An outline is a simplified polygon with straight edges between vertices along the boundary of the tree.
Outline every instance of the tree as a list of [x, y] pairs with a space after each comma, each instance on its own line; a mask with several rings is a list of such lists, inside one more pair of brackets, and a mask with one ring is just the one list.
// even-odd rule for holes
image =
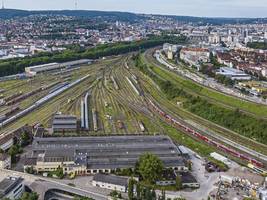
[[182, 188], [182, 183], [181, 176], [178, 174], [176, 177], [176, 188], [179, 190], [183, 189]]
[[[152, 200], [152, 193], [150, 188], [146, 188], [145, 193], [145, 200]], [[143, 199], [142, 198], [142, 200], [143, 200]]]
[[137, 200], [141, 200], [141, 194], [142, 190], [141, 186], [139, 182], [137, 182], [136, 187], [136, 196]]
[[21, 196], [20, 200], [38, 200], [39, 196], [36, 192], [31, 192], [33, 193], [24, 192], [26, 193], [23, 193], [22, 198]]
[[30, 174], [34, 174], [34, 170], [32, 166], [31, 167], [27, 167], [25, 170], [26, 173]]
[[156, 156], [152, 154], [148, 153], [144, 154], [139, 158], [139, 172], [143, 179], [144, 180], [149, 183], [153, 183], [158, 179], [160, 178], [163, 170], [163, 164], [161, 160]]
[[166, 194], [165, 190], [162, 190], [161, 193], [162, 193], [161, 196], [161, 200], [165, 200], [166, 198]]
[[14, 163], [16, 160], [17, 153], [18, 154], [22, 152], [22, 151], [19, 145], [17, 144], [18, 145], [13, 145], [8, 151], [8, 153], [11, 157], [12, 162]]
[[21, 136], [21, 145], [24, 146], [28, 145], [30, 143], [30, 139], [31, 139], [29, 135], [29, 133], [25, 132], [23, 132]]
[[152, 189], [151, 195], [151, 199], [153, 200], [157, 200], [157, 196], [155, 190], [156, 189]]
[[129, 200], [133, 200], [134, 198], [134, 184], [135, 182], [133, 178], [130, 178], [128, 188], [128, 196]]

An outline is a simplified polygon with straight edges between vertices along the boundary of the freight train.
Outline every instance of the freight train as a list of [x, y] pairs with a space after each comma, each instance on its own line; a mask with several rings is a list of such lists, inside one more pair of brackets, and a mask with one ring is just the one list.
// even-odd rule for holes
[[241, 153], [237, 152], [237, 151], [219, 143], [207, 137], [195, 130], [194, 130], [190, 127], [184, 123], [175, 119], [166, 113], [160, 108], [156, 105], [150, 100], [148, 100], [148, 102], [152, 109], [161, 115], [167, 122], [191, 135], [196, 137], [201, 140], [227, 153], [228, 153], [233, 156], [239, 158], [252, 164], [258, 167], [264, 167], [264, 165], [262, 162], [255, 160], [255, 159]]

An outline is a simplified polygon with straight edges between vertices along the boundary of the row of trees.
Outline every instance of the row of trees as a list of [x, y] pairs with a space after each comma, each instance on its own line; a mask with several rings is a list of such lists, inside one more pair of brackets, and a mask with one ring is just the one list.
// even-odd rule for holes
[[179, 42], [186, 42], [186, 37], [180, 36], [182, 37], [169, 36], [164, 36], [157, 37], [153, 35], [150, 39], [133, 42], [124, 42], [112, 44], [108, 44], [96, 46], [96, 47], [84, 50], [79, 50], [77, 51], [74, 49], [71, 50], [69, 49], [63, 52], [51, 53], [41, 53], [33, 57], [19, 58], [12, 59], [0, 61], [0, 76], [10, 75], [24, 72], [25, 67], [36, 65], [49, 63], [54, 62], [64, 62], [73, 60], [84, 59], [96, 59], [107, 56], [117, 55], [148, 48], [154, 47], [162, 44], [166, 42], [178, 43]]
[[243, 113], [238, 110], [233, 110], [219, 106], [220, 105], [210, 103], [206, 100], [200, 97], [196, 97], [191, 95], [184, 91], [182, 87], [171, 82], [163, 79], [153, 72], [153, 67], [151, 68], [144, 63], [140, 55], [134, 56], [135, 64], [142, 72], [150, 77], [161, 89], [166, 95], [169, 99], [173, 99], [177, 97], [181, 97], [185, 99], [185, 101], [183, 104], [184, 108], [193, 113], [213, 122], [237, 132], [238, 133], [249, 138], [254, 139], [262, 143], [267, 144], [267, 133], [266, 135], [267, 128], [267, 124], [265, 120], [257, 119], [249, 115]]

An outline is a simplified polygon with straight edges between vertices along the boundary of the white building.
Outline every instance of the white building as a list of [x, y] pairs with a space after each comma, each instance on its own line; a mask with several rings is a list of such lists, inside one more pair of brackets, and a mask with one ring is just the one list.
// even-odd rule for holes
[[28, 74], [33, 75], [33, 76], [39, 73], [41, 73], [53, 70], [58, 70], [63, 68], [70, 67], [77, 65], [88, 64], [92, 61], [88, 59], [83, 59], [81, 60], [73, 61], [62, 63], [51, 63], [47, 64], [39, 65], [28, 67], [25, 68], [25, 72]]
[[219, 71], [215, 73], [217, 74], [225, 76], [231, 78], [233, 80], [251, 80], [251, 76], [247, 74], [240, 70], [228, 67], [221, 67]]
[[11, 167], [11, 156], [7, 155], [9, 154], [4, 153], [0, 153], [0, 169], [10, 169]]
[[4, 179], [0, 182], [0, 199], [4, 199], [7, 198], [11, 200], [15, 200], [20, 198], [24, 192], [24, 186], [23, 179], [20, 177], [8, 177]]
[[222, 162], [228, 166], [232, 165], [231, 164], [231, 161], [227, 158], [215, 152], [211, 153], [210, 152], [210, 156], [215, 159]]
[[96, 174], [93, 178], [92, 184], [96, 187], [99, 187], [111, 190], [115, 190], [121, 192], [127, 192], [128, 184], [128, 178], [124, 177], [122, 177], [111, 175], [100, 174]]

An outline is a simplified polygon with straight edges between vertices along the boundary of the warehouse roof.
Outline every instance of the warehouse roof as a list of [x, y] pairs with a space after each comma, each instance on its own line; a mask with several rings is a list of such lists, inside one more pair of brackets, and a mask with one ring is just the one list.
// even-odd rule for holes
[[163, 162], [166, 167], [184, 166], [184, 162], [177, 147], [173, 143], [169, 137], [165, 136], [112, 136], [108, 137], [79, 137], [57, 138], [35, 138], [33, 145], [33, 156], [38, 156], [39, 154], [43, 154], [44, 158], [51, 159], [56, 158], [74, 158], [76, 164], [84, 165], [87, 162], [87, 167], [92, 169], [107, 168], [111, 169], [133, 167], [141, 155], [148, 152], [157, 155]]
[[186, 184], [197, 183], [197, 180], [196, 179], [191, 173], [187, 172], [183, 172], [182, 174], [181, 172], [181, 177], [182, 183]]
[[93, 178], [93, 181], [104, 183], [112, 184], [116, 185], [123, 186], [127, 187], [128, 185], [128, 178], [124, 177], [122, 177], [111, 175], [100, 174], [96, 174]]

